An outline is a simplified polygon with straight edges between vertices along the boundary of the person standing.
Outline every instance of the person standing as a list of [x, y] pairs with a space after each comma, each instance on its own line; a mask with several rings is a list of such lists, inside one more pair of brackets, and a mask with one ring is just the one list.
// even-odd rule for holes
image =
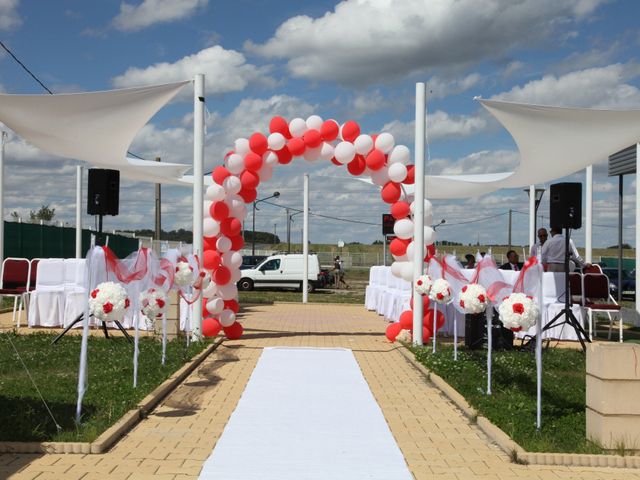
[[539, 241], [534, 244], [531, 250], [530, 256], [538, 256], [542, 251], [542, 247], [548, 239], [548, 233], [546, 228], [540, 228], [537, 232], [537, 236]]
[[[564, 272], [565, 254], [565, 238], [560, 228], [551, 226], [550, 230], [551, 236], [543, 245], [541, 251], [541, 255], [542, 263], [546, 271], [551, 272]], [[577, 267], [582, 268], [592, 266], [585, 262], [579, 254], [571, 238], [569, 241], [570, 254], [569, 271], [573, 271]]]

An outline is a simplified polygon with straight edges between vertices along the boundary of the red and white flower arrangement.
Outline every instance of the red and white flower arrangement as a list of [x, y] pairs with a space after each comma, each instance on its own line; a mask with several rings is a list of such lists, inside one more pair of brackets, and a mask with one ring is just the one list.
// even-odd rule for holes
[[526, 330], [535, 324], [539, 315], [539, 309], [537, 303], [534, 298], [523, 293], [513, 293], [505, 298], [499, 308], [499, 315], [504, 327], [515, 331]]
[[430, 290], [429, 297], [432, 300], [440, 304], [447, 304], [451, 299], [451, 290], [450, 285], [448, 281], [444, 279], [438, 279], [433, 282]]
[[484, 312], [486, 310], [488, 297], [484, 287], [476, 283], [472, 283], [462, 287], [459, 297], [459, 304], [467, 314], [476, 314]]
[[422, 295], [428, 295], [432, 287], [433, 283], [432, 279], [427, 275], [421, 275], [415, 280], [414, 289], [417, 294]]
[[194, 281], [194, 273], [193, 269], [188, 262], [184, 261], [179, 261], [176, 265], [174, 280], [174, 283], [177, 287], [182, 288], [187, 287], [192, 285]]
[[165, 292], [160, 289], [151, 288], [140, 294], [140, 310], [147, 318], [151, 322], [157, 318], [161, 318], [163, 314], [167, 311], [169, 304], [168, 298]]
[[126, 310], [131, 305], [125, 289], [120, 284], [112, 282], [102, 282], [95, 289], [91, 291], [88, 299], [90, 313], [97, 319], [104, 322], [118, 320], [123, 320]]

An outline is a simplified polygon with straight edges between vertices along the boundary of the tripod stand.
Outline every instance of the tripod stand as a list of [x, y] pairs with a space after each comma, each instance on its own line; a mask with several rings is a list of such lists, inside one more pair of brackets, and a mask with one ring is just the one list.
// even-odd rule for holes
[[[569, 274], [569, 264], [571, 255], [570, 246], [570, 229], [565, 227], [565, 257], [564, 262], [565, 284], [565, 304], [562, 310], [549, 322], [542, 328], [543, 332], [559, 325], [566, 324], [573, 327], [584, 351], [586, 351], [585, 339], [588, 343], [590, 340], [584, 329], [575, 317], [571, 308], [571, 298]], [[560, 320], [564, 317], [564, 320]]]

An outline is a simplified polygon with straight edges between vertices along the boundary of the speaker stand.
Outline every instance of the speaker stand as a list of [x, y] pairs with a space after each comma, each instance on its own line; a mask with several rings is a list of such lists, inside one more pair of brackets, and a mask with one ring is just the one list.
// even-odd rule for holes
[[[57, 343], [67, 332], [77, 324], [82, 321], [84, 317], [84, 313], [82, 313], [69, 325], [52, 341], [52, 345]], [[113, 320], [119, 330], [121, 331], [130, 344], [133, 344], [133, 340], [123, 326], [118, 320]], [[100, 323], [106, 339], [110, 338], [107, 329], [106, 322], [103, 321]], [[91, 318], [94, 315], [90, 315]]]

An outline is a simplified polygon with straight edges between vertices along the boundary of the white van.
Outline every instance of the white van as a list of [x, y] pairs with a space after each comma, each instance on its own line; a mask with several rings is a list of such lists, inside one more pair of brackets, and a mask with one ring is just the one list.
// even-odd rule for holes
[[[254, 268], [242, 270], [242, 277], [237, 283], [238, 290], [252, 290], [255, 288], [293, 288], [302, 291], [303, 275], [303, 262], [304, 258], [302, 254], [280, 254], [270, 256]], [[317, 286], [320, 269], [319, 261], [316, 254], [308, 254], [308, 291], [313, 291]]]

